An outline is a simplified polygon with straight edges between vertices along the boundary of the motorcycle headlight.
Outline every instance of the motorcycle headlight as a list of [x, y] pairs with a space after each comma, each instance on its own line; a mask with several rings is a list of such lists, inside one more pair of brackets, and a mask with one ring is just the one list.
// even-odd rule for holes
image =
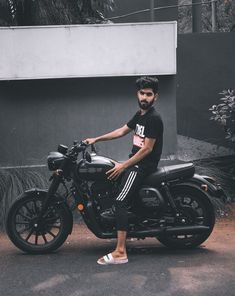
[[58, 170], [56, 169], [60, 168], [60, 166], [65, 157], [64, 155], [58, 152], [51, 152], [47, 158], [48, 169], [51, 171]]
[[65, 155], [67, 153], [68, 149], [68, 147], [64, 145], [60, 144], [58, 147], [57, 151], [62, 154]]

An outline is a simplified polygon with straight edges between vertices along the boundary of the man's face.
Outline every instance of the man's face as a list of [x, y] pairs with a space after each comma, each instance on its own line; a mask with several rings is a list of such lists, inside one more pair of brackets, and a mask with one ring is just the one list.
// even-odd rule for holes
[[137, 94], [139, 106], [142, 110], [148, 110], [153, 104], [156, 100], [157, 98], [157, 94], [154, 94], [153, 90], [150, 88], [146, 88], [138, 91]]

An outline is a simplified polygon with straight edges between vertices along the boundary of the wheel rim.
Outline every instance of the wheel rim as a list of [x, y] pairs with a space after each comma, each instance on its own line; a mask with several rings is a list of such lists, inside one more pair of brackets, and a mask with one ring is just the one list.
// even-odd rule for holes
[[61, 231], [62, 227], [62, 220], [60, 216], [59, 211], [56, 207], [49, 206], [46, 212], [41, 219], [38, 218], [40, 211], [42, 207], [42, 200], [27, 200], [22, 204], [18, 207], [15, 213], [14, 226], [16, 234], [21, 241], [25, 244], [37, 247], [46, 247], [52, 243], [59, 235]]

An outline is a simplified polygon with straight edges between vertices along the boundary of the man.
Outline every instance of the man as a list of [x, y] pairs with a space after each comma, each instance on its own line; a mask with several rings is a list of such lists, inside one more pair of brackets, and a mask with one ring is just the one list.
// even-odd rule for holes
[[[153, 106], [158, 97], [158, 79], [154, 77], [141, 77], [136, 80], [138, 102], [140, 109], [127, 124], [111, 132], [95, 138], [89, 138], [85, 140], [88, 144], [93, 144], [100, 141], [112, 140], [123, 136], [134, 130], [133, 145], [132, 152], [129, 159], [121, 163], [115, 163], [115, 167], [107, 172], [107, 178], [110, 180], [116, 180], [121, 176], [121, 181], [119, 189], [115, 199], [114, 207], [115, 211], [117, 227], [117, 244], [115, 250], [111, 253], [100, 258], [97, 263], [102, 265], [127, 263], [128, 261], [126, 246], [126, 239], [128, 228], [128, 211], [127, 213], [128, 204], [136, 189], [141, 183], [143, 179], [157, 169], [157, 166], [162, 152], [163, 136], [163, 124], [160, 116]], [[112, 212], [108, 211], [102, 214], [105, 215], [112, 215]]]

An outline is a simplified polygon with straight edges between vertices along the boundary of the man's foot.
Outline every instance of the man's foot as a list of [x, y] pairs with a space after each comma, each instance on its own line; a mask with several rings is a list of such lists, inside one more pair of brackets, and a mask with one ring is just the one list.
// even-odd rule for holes
[[101, 217], [105, 219], [115, 219], [115, 213], [113, 209], [111, 208], [109, 209], [107, 209], [100, 214]]
[[[100, 214], [100, 215], [102, 218], [111, 220], [116, 219], [116, 217], [115, 208], [113, 207], [108, 209], [107, 209]], [[136, 216], [134, 213], [130, 212], [129, 208], [127, 213], [128, 215], [128, 219], [131, 221], [130, 219], [137, 217]]]
[[110, 253], [104, 256], [99, 259], [98, 259], [97, 263], [101, 265], [105, 265], [118, 264], [123, 264], [128, 263], [128, 260], [127, 255], [118, 256], [117, 253], [113, 252], [114, 253]]

